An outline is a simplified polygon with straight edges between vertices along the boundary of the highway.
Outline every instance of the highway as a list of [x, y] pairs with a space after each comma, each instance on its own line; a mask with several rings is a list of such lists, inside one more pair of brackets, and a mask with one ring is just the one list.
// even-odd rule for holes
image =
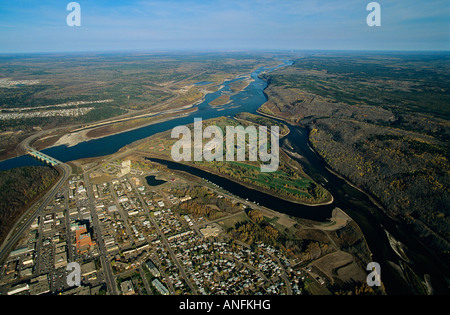
[[[64, 184], [68, 179], [71, 174], [71, 168], [67, 164], [61, 163], [54, 167], [59, 170], [62, 174], [62, 175], [55, 185], [38, 201], [29, 208], [29, 211], [35, 211], [30, 215], [28, 211], [24, 216], [17, 221], [16, 226], [18, 226], [18, 229], [15, 227], [12, 228], [9, 236], [5, 241], [0, 251], [0, 262], [3, 262], [19, 240], [23, 235], [24, 232], [28, 229], [31, 224], [53, 199], [57, 192], [62, 188]], [[25, 222], [21, 222], [22, 218], [27, 215], [29, 216]]]
[[[42, 198], [32, 205], [26, 213], [19, 219], [2, 245], [0, 252], [0, 262], [3, 262], [7, 257], [25, 231], [28, 229], [31, 224], [53, 199], [56, 194], [62, 187], [69, 178], [72, 170], [70, 166], [55, 159], [49, 157], [55, 163], [51, 163], [54, 168], [60, 171], [61, 175], [60, 179], [56, 183]], [[46, 157], [46, 156], [32, 148], [29, 144], [32, 140], [40, 136], [44, 132], [40, 132], [26, 139], [19, 145], [20, 149], [27, 153], [32, 152], [39, 153]], [[28, 216], [25, 222], [22, 222], [23, 218]], [[35, 211], [30, 215], [29, 211]]]

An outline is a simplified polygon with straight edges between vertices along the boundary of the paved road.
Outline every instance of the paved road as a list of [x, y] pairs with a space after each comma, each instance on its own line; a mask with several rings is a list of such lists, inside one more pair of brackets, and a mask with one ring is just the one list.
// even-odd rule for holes
[[113, 295], [118, 295], [117, 288], [115, 281], [109, 261], [108, 254], [105, 244], [103, 240], [101, 230], [100, 223], [95, 207], [94, 197], [92, 193], [92, 188], [89, 179], [89, 174], [85, 172], [84, 175], [84, 182], [89, 202], [89, 206], [91, 211], [92, 221], [93, 227], [96, 234], [96, 237], [100, 254], [101, 264], [102, 264], [105, 277], [105, 281], [107, 285], [108, 291], [110, 293]]
[[131, 183], [135, 193], [138, 197], [145, 212], [150, 221], [153, 225], [157, 234], [159, 235], [161, 241], [165, 246], [167, 251], [171, 257], [174, 263], [179, 270], [182, 276], [193, 293], [194, 294], [198, 294], [196, 289], [190, 280], [181, 264], [180, 263], [175, 254], [171, 248], [169, 243], [164, 233], [160, 229], [158, 224], [152, 215], [150, 215], [150, 212], [146, 204], [141, 195], [134, 184], [135, 183]]
[[[28, 212], [19, 219], [4, 242], [0, 252], [0, 262], [7, 258], [10, 252], [22, 236], [24, 232], [28, 229], [31, 224], [53, 199], [56, 194], [63, 186], [71, 175], [72, 168], [64, 163], [58, 161], [59, 163], [53, 167], [61, 172], [61, 177], [53, 187], [39, 200], [31, 206], [29, 211], [35, 209], [32, 215]], [[40, 132], [26, 139], [19, 145], [20, 149], [24, 152], [35, 151], [29, 144], [34, 139], [40, 136], [44, 132]], [[23, 218], [28, 216], [25, 222], [22, 222]]]
[[14, 231], [4, 243], [1, 249], [0, 254], [0, 261], [6, 259], [10, 251], [14, 249], [14, 247], [19, 240], [23, 235], [27, 228], [28, 229], [31, 224], [53, 199], [57, 192], [62, 188], [64, 184], [68, 179], [71, 173], [71, 168], [67, 164], [61, 163], [54, 167], [62, 172], [62, 176], [58, 181], [50, 190], [47, 194], [29, 208], [30, 209], [36, 209], [30, 216], [28, 212], [26, 215], [29, 215], [27, 220], [23, 223], [21, 222], [22, 218], [17, 221], [18, 230], [14, 228], [10, 231]]

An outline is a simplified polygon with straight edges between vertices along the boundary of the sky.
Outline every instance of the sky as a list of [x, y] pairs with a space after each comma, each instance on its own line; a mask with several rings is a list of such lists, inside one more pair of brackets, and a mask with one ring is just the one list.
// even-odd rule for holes
[[175, 51], [182, 50], [205, 51], [263, 50], [450, 50], [450, 0], [378, 0], [381, 10], [381, 26], [368, 26], [366, 19], [370, 12], [366, 9], [371, 0], [157, 0], [102, 0], [76, 1], [81, 7], [81, 26], [67, 26], [66, 18], [71, 12], [67, 10], [68, 0], [0, 0], [0, 53], [69, 52], [96, 51]]

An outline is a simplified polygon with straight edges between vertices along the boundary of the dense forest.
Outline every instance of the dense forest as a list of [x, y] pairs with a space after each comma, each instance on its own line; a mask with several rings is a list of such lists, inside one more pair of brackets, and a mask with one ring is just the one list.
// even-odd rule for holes
[[393, 54], [339, 55], [334, 57], [331, 53], [311, 56], [296, 60], [293, 66], [265, 75], [265, 79], [270, 83], [266, 91], [269, 101], [260, 108], [261, 112], [277, 116], [295, 124], [300, 124], [310, 129], [310, 142], [315, 149], [333, 169], [377, 198], [392, 216], [405, 223], [430, 247], [447, 258], [450, 253], [450, 224], [449, 139], [450, 135], [449, 114], [450, 93], [449, 56], [445, 54], [420, 55], [416, 54], [399, 55]]
[[444, 251], [448, 246], [450, 238], [450, 219], [448, 215], [449, 196], [448, 192], [449, 182], [449, 175], [448, 152], [444, 151], [442, 147], [426, 138], [407, 132], [403, 132], [387, 128], [381, 129], [375, 125], [351, 121], [336, 121], [332, 119], [316, 120], [310, 136], [311, 141], [316, 149], [334, 169], [360, 187], [373, 193], [394, 215], [413, 226], [423, 239]]
[[11, 228], [16, 221], [26, 210], [29, 205], [33, 202], [55, 182], [59, 175], [55, 169], [49, 167], [39, 166], [23, 167], [0, 172], [0, 243], [2, 243]]

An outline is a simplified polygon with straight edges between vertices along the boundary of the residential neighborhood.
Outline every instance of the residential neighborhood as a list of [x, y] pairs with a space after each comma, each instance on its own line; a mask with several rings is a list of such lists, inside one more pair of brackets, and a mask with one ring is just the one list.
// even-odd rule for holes
[[[249, 245], [234, 239], [227, 233], [224, 221], [244, 214], [247, 207], [218, 192], [216, 186], [211, 185], [210, 196], [234, 206], [227, 210], [217, 208], [217, 212], [228, 214], [215, 220], [184, 211], [182, 204], [190, 202], [193, 198], [188, 194], [193, 184], [181, 176], [156, 168], [142, 168], [127, 161], [117, 160], [105, 164], [92, 171], [72, 175], [68, 182], [56, 195], [53, 201], [34, 221], [0, 269], [0, 292], [5, 295], [22, 294], [112, 294], [135, 295], [158, 294], [162, 295], [177, 294], [301, 294], [302, 281], [308, 275], [301, 269], [294, 270], [289, 259], [279, 250], [268, 244]], [[67, 278], [72, 270], [67, 268], [70, 262], [77, 262], [81, 268], [81, 286], [70, 286]]]

